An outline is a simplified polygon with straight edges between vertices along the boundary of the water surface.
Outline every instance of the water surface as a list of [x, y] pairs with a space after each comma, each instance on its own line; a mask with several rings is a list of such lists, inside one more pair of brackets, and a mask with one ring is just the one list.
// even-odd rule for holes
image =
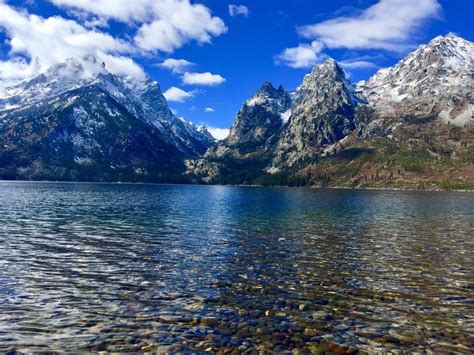
[[474, 193], [454, 193], [205, 186], [0, 182], [0, 351], [71, 351], [78, 350], [139, 351], [246, 351], [250, 349], [276, 351], [299, 349], [306, 351], [369, 351], [408, 350], [473, 353], [474, 346]]

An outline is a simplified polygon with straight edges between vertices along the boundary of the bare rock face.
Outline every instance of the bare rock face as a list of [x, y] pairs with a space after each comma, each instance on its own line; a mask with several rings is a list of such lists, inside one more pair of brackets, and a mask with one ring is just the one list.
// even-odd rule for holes
[[359, 101], [354, 94], [352, 85], [347, 79], [343, 70], [333, 59], [329, 59], [325, 62], [315, 67], [310, 74], [306, 75], [302, 84], [295, 90], [289, 123], [276, 146], [276, 156], [274, 160], [274, 166], [290, 166], [300, 159], [317, 155], [322, 147], [334, 143], [343, 138], [355, 128], [354, 121], [354, 109]]
[[220, 175], [221, 175], [222, 164], [204, 159], [189, 159], [185, 160], [186, 170], [186, 175], [191, 176], [197, 177], [201, 181], [205, 183], [210, 183], [214, 179]]
[[263, 145], [276, 133], [280, 130], [287, 121], [291, 100], [289, 95], [281, 86], [276, 90], [270, 82], [265, 82], [255, 94], [243, 104], [232, 126], [228, 137], [225, 142], [228, 146], [235, 147], [241, 150], [255, 150]]

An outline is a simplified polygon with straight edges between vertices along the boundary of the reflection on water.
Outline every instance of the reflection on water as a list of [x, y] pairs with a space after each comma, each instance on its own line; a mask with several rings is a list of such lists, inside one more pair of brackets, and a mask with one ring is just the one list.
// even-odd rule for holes
[[440, 193], [197, 186], [0, 182], [0, 351], [106, 350], [111, 351], [165, 351], [270, 350], [337, 351], [420, 350], [474, 352], [474, 193]]

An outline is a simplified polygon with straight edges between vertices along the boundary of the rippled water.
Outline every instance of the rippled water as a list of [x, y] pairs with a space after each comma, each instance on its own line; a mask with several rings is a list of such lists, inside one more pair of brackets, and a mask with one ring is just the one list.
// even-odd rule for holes
[[403, 192], [197, 186], [0, 182], [0, 350], [41, 351], [66, 350], [150, 351], [285, 350], [328, 351], [428, 350], [472, 353], [474, 349], [474, 193]]

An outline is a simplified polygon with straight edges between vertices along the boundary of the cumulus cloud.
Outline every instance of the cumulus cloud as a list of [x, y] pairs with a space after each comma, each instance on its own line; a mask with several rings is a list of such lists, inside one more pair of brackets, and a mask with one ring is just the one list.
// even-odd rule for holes
[[[275, 58], [277, 63], [282, 63], [295, 68], [307, 67], [315, 64], [325, 55], [321, 53], [324, 48], [369, 49], [378, 49], [401, 52], [415, 47], [413, 42], [417, 31], [426, 20], [438, 17], [441, 9], [437, 0], [382, 0], [362, 11], [357, 12], [351, 16], [340, 16], [333, 19], [309, 25], [298, 27], [297, 32], [303, 37], [312, 40], [311, 44], [301, 44], [297, 47], [287, 48]], [[346, 68], [365, 68], [376, 66], [368, 61], [353, 61], [345, 63]]]
[[182, 78], [183, 83], [186, 84], [191, 85], [214, 86], [221, 84], [227, 80], [218, 74], [213, 74], [209, 72], [199, 73], [195, 73], [185, 72]]
[[211, 134], [212, 136], [218, 140], [222, 140], [226, 138], [229, 134], [230, 129], [225, 128], [207, 127], [207, 129]]
[[192, 3], [188, 0], [163, 0], [121, 1], [99, 0], [52, 0], [56, 5], [85, 12], [89, 14], [130, 24], [137, 24], [139, 28], [134, 40], [137, 46], [147, 51], [157, 51], [171, 52], [189, 42], [207, 43], [211, 42], [211, 38], [226, 32], [227, 28], [221, 18], [212, 15], [210, 10], [205, 5]]
[[306, 38], [318, 40], [330, 48], [384, 49], [398, 51], [406, 49], [412, 39], [413, 33], [425, 20], [438, 16], [441, 8], [437, 0], [380, 0], [377, 4], [373, 5], [354, 17], [340, 17], [319, 23], [301, 27], [298, 30], [299, 34]]
[[299, 44], [297, 47], [287, 48], [280, 54], [275, 57], [275, 62], [278, 64], [282, 64], [287, 65], [293, 68], [304, 68], [313, 66], [325, 58], [321, 53], [323, 46], [320, 42], [314, 41], [310, 44]]
[[48, 67], [71, 57], [81, 60], [86, 57], [94, 57], [98, 60], [106, 63], [108, 69], [115, 74], [140, 78], [144, 77], [143, 71], [129, 56], [134, 50], [133, 46], [123, 40], [115, 38], [109, 34], [92, 29], [86, 28], [75, 21], [56, 16], [45, 18], [19, 10], [0, 1], [0, 31], [5, 33], [9, 47], [8, 59], [0, 62], [0, 79], [4, 84], [30, 77], [44, 70]]
[[[0, 62], [0, 78], [2, 85], [14, 83], [37, 74], [48, 67], [71, 57], [79, 59], [92, 56], [106, 63], [108, 70], [116, 74], [144, 78], [144, 71], [132, 58], [156, 51], [171, 52], [190, 42], [209, 43], [213, 36], [217, 36], [227, 31], [225, 24], [219, 17], [214, 16], [206, 6], [186, 0], [151, 0], [129, 1], [89, 0], [50, 0], [53, 4], [66, 10], [72, 18], [65, 18], [60, 16], [42, 17], [11, 6], [0, 0], [0, 31], [5, 34], [8, 51], [5, 55], [7, 59]], [[122, 40], [108, 32], [110, 21], [120, 22], [133, 32]], [[171, 70], [182, 72], [189, 69], [190, 62], [179, 60], [174, 63], [167, 61], [163, 63]]]
[[168, 102], [177, 102], [181, 103], [194, 96], [194, 92], [192, 91], [189, 92], [173, 86], [174, 87], [171, 87], [163, 93]]
[[228, 11], [230, 16], [234, 17], [235, 16], [242, 15], [246, 17], [249, 15], [249, 10], [247, 6], [241, 5], [229, 4], [228, 7]]
[[204, 110], [205, 113], [211, 113], [215, 111], [212, 107], [206, 107]]
[[195, 63], [193, 63], [184, 59], [179, 59], [169, 58], [157, 65], [159, 66], [166, 69], [170, 70], [174, 73], [182, 73], [191, 67], [195, 65]]

